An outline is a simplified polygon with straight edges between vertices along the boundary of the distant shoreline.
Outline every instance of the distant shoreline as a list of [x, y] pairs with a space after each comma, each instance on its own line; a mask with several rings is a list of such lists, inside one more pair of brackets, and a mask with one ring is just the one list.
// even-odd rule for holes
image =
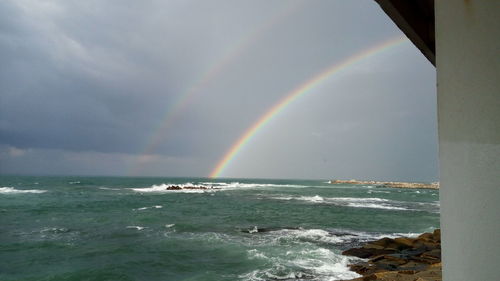
[[367, 185], [373, 185], [394, 188], [399, 188], [420, 189], [439, 189], [439, 182], [431, 183], [420, 183], [400, 182], [372, 181], [356, 180], [352, 179], [350, 180], [330, 180], [329, 183], [332, 184], [344, 184]]

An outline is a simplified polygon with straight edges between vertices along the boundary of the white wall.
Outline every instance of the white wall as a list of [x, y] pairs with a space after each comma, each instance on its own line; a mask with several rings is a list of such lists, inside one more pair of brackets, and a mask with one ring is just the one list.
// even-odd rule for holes
[[436, 41], [438, 97], [438, 115], [439, 137], [441, 218], [443, 257], [443, 272], [445, 281], [480, 281], [499, 280], [500, 260], [500, 0], [435, 0], [436, 24]]

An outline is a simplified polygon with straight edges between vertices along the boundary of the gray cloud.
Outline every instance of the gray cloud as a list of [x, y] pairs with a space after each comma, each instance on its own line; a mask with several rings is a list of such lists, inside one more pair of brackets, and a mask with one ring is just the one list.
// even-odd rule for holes
[[[0, 2], [0, 117], [1, 173], [155, 175], [207, 175], [231, 145], [261, 115], [293, 88], [334, 63], [380, 41], [402, 34], [373, 1], [48, 1], [16, 0]], [[224, 174], [228, 176], [325, 178], [338, 177], [432, 180], [437, 178], [435, 92], [434, 69], [413, 46], [407, 44], [355, 66], [328, 81], [315, 92], [303, 97], [270, 122], [238, 156]], [[165, 130], [157, 130], [168, 115], [195, 85], [201, 86]], [[212, 73], [211, 79], [203, 80], [207, 73]]]

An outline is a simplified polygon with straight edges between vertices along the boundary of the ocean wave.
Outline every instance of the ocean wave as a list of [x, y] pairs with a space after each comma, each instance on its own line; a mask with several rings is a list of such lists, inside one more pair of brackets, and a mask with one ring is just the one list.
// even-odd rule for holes
[[318, 245], [339, 245], [350, 241], [357, 238], [358, 235], [347, 232], [332, 230], [332, 231], [320, 229], [289, 228], [260, 228], [254, 225], [254, 227], [241, 232], [251, 234], [251, 240], [247, 241], [251, 245], [265, 246], [290, 245], [317, 244]]
[[252, 271], [238, 276], [243, 280], [249, 281], [274, 280], [316, 280], [320, 281], [348, 279], [359, 277], [360, 275], [349, 270], [348, 264], [354, 259], [337, 254], [330, 250], [325, 248], [299, 248], [293, 248], [281, 254], [274, 253], [267, 253], [261, 250], [253, 249], [247, 251], [248, 259], [262, 259], [267, 261], [268, 267]]
[[388, 191], [382, 191], [372, 190], [368, 190], [367, 192], [368, 194], [375, 193], [382, 193], [389, 194], [392, 192]]
[[17, 233], [23, 240], [30, 241], [54, 241], [56, 240], [71, 244], [75, 241], [78, 240], [81, 233], [76, 230], [63, 227], [46, 226], [41, 228], [30, 231], [25, 231], [27, 232], [22, 231]]
[[399, 207], [382, 204], [364, 203], [349, 203], [346, 205], [350, 207], [363, 208], [381, 209], [394, 210], [413, 210], [411, 209], [406, 208], [402, 207]]
[[[214, 232], [206, 233], [191, 233], [187, 237], [207, 243], [231, 244], [248, 247], [246, 251], [248, 260], [254, 260], [262, 264], [259, 268], [240, 275], [238, 279], [250, 281], [265, 280], [341, 280], [359, 277], [359, 275], [349, 270], [348, 265], [358, 258], [339, 255], [342, 247], [349, 243], [353, 246], [357, 246], [361, 243], [388, 237], [393, 238], [405, 236], [416, 237], [419, 233], [374, 233], [336, 229], [318, 229], [286, 228], [269, 230], [273, 228], [261, 228], [253, 226], [246, 231], [242, 231], [247, 235], [232, 235]], [[186, 233], [182, 235], [186, 237]]]
[[324, 202], [325, 200], [324, 198], [318, 195], [314, 195], [316, 196], [302, 196], [294, 198], [294, 199], [299, 200], [310, 202], [315, 202], [313, 203], [320, 202]]
[[311, 203], [330, 204], [340, 206], [359, 208], [385, 209], [390, 210], [414, 210], [416, 209], [411, 209], [404, 206], [406, 202], [394, 201], [388, 199], [371, 197], [369, 198], [342, 197], [324, 197], [317, 195], [313, 196], [278, 196], [270, 197], [270, 199], [281, 200], [290, 200], [305, 201]]
[[[164, 183], [157, 185], [153, 185], [149, 187], [141, 188], [132, 188], [132, 190], [137, 192], [152, 193], [200, 193], [230, 190], [255, 189], [265, 188], [286, 187], [293, 187], [297, 188], [299, 187], [303, 188], [308, 186], [296, 185], [272, 184], [249, 183], [231, 182], [230, 183], [224, 182], [206, 182], [194, 183], [189, 182], [181, 184]], [[186, 189], [172, 190], [168, 190], [166, 189], [171, 186], [177, 186]], [[191, 189], [188, 187], [196, 187], [201, 189]]]
[[143, 230], [144, 229], [148, 227], [138, 226], [126, 226], [127, 229], [135, 229], [139, 231]]
[[156, 206], [143, 207], [137, 208], [132, 210], [140, 211], [150, 209], [159, 209], [164, 207], [160, 205], [154, 205]]
[[102, 187], [98, 187], [99, 189], [104, 190], [113, 190], [117, 191], [122, 190], [120, 188], [116, 188]]
[[304, 185], [280, 184], [271, 184], [255, 183], [251, 183], [229, 182], [231, 183], [223, 182], [202, 182], [199, 184], [217, 187], [224, 189], [243, 189], [262, 188], [283, 187], [301, 188], [305, 188], [310, 186]]
[[13, 194], [32, 193], [37, 193], [35, 194], [44, 193], [48, 191], [46, 190], [42, 190], [34, 189], [24, 190], [16, 189], [12, 187], [1, 187], [0, 190], [0, 194]]
[[271, 199], [280, 200], [284, 200], [288, 201], [294, 199], [294, 197], [290, 196], [274, 196], [272, 197], [268, 197]]
[[338, 244], [343, 242], [343, 239], [334, 235], [326, 230], [318, 229], [281, 229], [283, 230], [271, 231], [270, 234], [277, 236], [277, 239], [284, 240], [295, 240], [298, 242], [327, 243], [325, 244]]
[[281, 244], [281, 242], [289, 242], [286, 244], [295, 243], [302, 243], [307, 242], [321, 245], [325, 244], [334, 245], [343, 245], [355, 242], [365, 242], [377, 240], [386, 237], [390, 238], [407, 237], [416, 237], [422, 233], [390, 233], [368, 232], [357, 231], [342, 229], [302, 229], [304, 228], [288, 229], [286, 228], [262, 233], [261, 235], [272, 244]]

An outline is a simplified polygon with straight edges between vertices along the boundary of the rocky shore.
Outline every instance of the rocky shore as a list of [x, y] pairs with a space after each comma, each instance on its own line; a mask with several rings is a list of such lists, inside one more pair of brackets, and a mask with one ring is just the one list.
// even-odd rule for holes
[[221, 188], [216, 188], [212, 186], [209, 187], [205, 186], [181, 186], [183, 187], [176, 185], [171, 185], [166, 188], [166, 190], [216, 190]]
[[442, 280], [441, 267], [441, 249], [440, 230], [436, 229], [433, 233], [425, 233], [415, 238], [408, 238], [404, 237], [392, 239], [390, 238], [383, 238], [379, 240], [368, 243], [359, 248], [353, 248], [345, 251], [341, 254], [367, 259], [367, 261], [351, 264], [350, 269], [364, 276], [347, 281], [366, 281], [370, 280], [393, 281], [438, 281]]
[[376, 181], [372, 181], [356, 180], [352, 179], [350, 180], [330, 180], [329, 183], [334, 184], [345, 184], [368, 185], [372, 185], [385, 187], [400, 188], [410, 188], [415, 189], [413, 188], [434, 189], [439, 189], [439, 183], [436, 183], [438, 182], [428, 184], [426, 183], [421, 183], [399, 182], [392, 182]]

